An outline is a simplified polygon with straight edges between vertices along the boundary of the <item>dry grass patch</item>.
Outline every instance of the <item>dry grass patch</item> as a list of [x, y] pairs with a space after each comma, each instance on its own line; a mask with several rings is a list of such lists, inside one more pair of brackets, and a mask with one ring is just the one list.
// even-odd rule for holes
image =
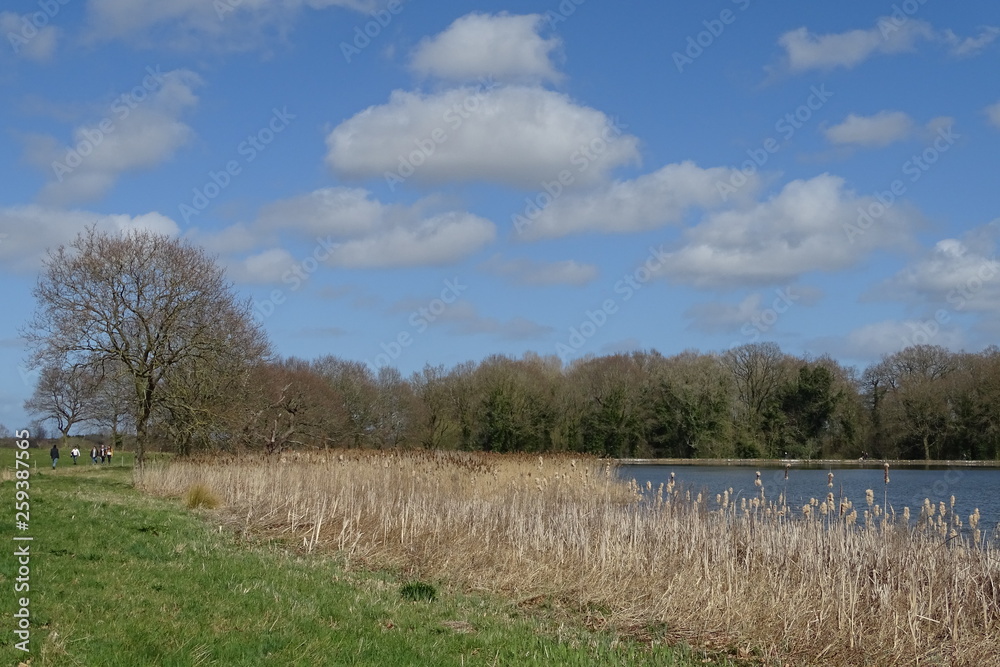
[[222, 503], [221, 498], [208, 486], [201, 481], [190, 486], [184, 494], [183, 499], [186, 507], [190, 509], [202, 508], [209, 509], [217, 509]]
[[1000, 560], [981, 535], [977, 543], [947, 507], [922, 507], [915, 527], [874, 505], [862, 513], [833, 497], [792, 510], [779, 499], [755, 498], [734, 504], [725, 493], [712, 500], [672, 487], [643, 489], [619, 481], [609, 463], [581, 458], [355, 450], [322, 455], [289, 454], [279, 458], [217, 462], [184, 462], [148, 467], [139, 484], [150, 492], [177, 496], [199, 481], [221, 493], [230, 523], [251, 535], [291, 537], [305, 549], [335, 552], [349, 564], [372, 568], [395, 568], [429, 580], [454, 581], [471, 589], [503, 593], [515, 599], [543, 597], [579, 611], [590, 625], [623, 629], [666, 628], [661, 635], [769, 663], [907, 665], [924, 664], [997, 665], [1000, 640]]

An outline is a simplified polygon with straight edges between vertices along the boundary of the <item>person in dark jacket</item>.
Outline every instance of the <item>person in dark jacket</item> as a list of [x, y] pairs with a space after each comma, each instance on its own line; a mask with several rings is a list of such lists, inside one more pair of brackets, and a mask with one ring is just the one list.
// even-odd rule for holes
[[55, 469], [58, 462], [59, 456], [59, 452], [58, 448], [55, 443], [50, 450], [50, 456], [52, 460], [52, 468]]

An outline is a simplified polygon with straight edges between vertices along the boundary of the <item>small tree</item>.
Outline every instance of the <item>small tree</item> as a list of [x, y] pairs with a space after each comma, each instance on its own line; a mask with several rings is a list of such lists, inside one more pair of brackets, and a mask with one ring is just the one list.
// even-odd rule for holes
[[93, 369], [84, 366], [66, 367], [56, 364], [44, 366], [33, 394], [24, 404], [26, 410], [40, 419], [53, 421], [61, 434], [61, 440], [65, 444], [71, 429], [77, 424], [91, 420], [95, 415], [97, 389], [100, 379]]

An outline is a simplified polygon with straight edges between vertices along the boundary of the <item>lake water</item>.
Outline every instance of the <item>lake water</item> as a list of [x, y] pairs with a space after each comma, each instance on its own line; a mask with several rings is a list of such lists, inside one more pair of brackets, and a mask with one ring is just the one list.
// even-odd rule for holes
[[[918, 466], [890, 468], [890, 484], [885, 485], [882, 467], [874, 467], [870, 461], [864, 468], [859, 463], [824, 467], [793, 463], [785, 480], [785, 467], [763, 467], [716, 465], [624, 464], [619, 467], [619, 475], [626, 480], [635, 479], [643, 489], [647, 481], [651, 482], [654, 490], [674, 473], [677, 486], [693, 491], [692, 495], [703, 492], [710, 508], [715, 508], [715, 496], [732, 487], [737, 503], [741, 497], [751, 498], [759, 495], [760, 491], [754, 484], [756, 471], [760, 471], [766, 497], [776, 501], [783, 492], [786, 496], [788, 505], [798, 510], [812, 498], [822, 501], [831, 490], [838, 499], [843, 495], [851, 500], [860, 516], [867, 507], [865, 495], [867, 489], [873, 490], [876, 504], [883, 505], [883, 500], [901, 516], [905, 506], [909, 506], [912, 518], [918, 517], [925, 498], [937, 505], [942, 501], [949, 506], [951, 495], [956, 496], [955, 510], [967, 528], [969, 515], [978, 507], [981, 515], [980, 527], [984, 535], [991, 535], [1000, 521], [1000, 469], [971, 467], [938, 467]], [[833, 489], [827, 487], [829, 471], [834, 473]]]

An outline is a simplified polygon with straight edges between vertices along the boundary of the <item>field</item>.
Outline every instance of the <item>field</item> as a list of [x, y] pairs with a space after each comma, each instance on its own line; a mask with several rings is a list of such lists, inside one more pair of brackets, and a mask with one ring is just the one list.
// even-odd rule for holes
[[[297, 540], [302, 528], [249, 530], [238, 518], [246, 505], [231, 501], [216, 510], [189, 508], [183, 498], [144, 495], [135, 489], [127, 456], [104, 468], [61, 460], [58, 470], [51, 471], [46, 450], [31, 450], [30, 507], [30, 545], [30, 654], [17, 650], [13, 633], [17, 594], [3, 594], [4, 627], [0, 641], [0, 664], [133, 666], [140, 665], [598, 665], [703, 665], [703, 656], [665, 647], [656, 637], [624, 640], [610, 630], [589, 628], [555, 602], [523, 601], [521, 605], [502, 597], [465, 590], [445, 579], [417, 579], [412, 568], [373, 571], [357, 567], [359, 540], [348, 562]], [[0, 527], [6, 555], [0, 559], [0, 587], [12, 592], [18, 567], [13, 554], [14, 450], [0, 449], [3, 496], [12, 514]], [[165, 467], [143, 478], [148, 489], [154, 477], [176, 479], [190, 471], [209, 471], [218, 485], [199, 499], [210, 504], [213, 493], [230, 493], [222, 485], [227, 465]], [[265, 481], [271, 466], [258, 462], [258, 481]]]
[[348, 571], [389, 570], [407, 578], [444, 582], [480, 594], [498, 594], [523, 606], [562, 610], [589, 626], [651, 645], [682, 643], [762, 664], [925, 665], [1000, 665], [1000, 559], [975, 527], [976, 517], [957, 517], [946, 505], [916, 508], [912, 517], [888, 513], [871, 498], [868, 507], [853, 507], [817, 488], [817, 498], [805, 507], [787, 507], [781, 498], [702, 498], [676, 488], [643, 489], [618, 482], [608, 463], [581, 458], [357, 451], [309, 455], [288, 454], [280, 458], [184, 462], [149, 467], [137, 481], [144, 491], [173, 499], [192, 493], [220, 499], [217, 521], [246, 540], [284, 539], [307, 553], [329, 554]]

